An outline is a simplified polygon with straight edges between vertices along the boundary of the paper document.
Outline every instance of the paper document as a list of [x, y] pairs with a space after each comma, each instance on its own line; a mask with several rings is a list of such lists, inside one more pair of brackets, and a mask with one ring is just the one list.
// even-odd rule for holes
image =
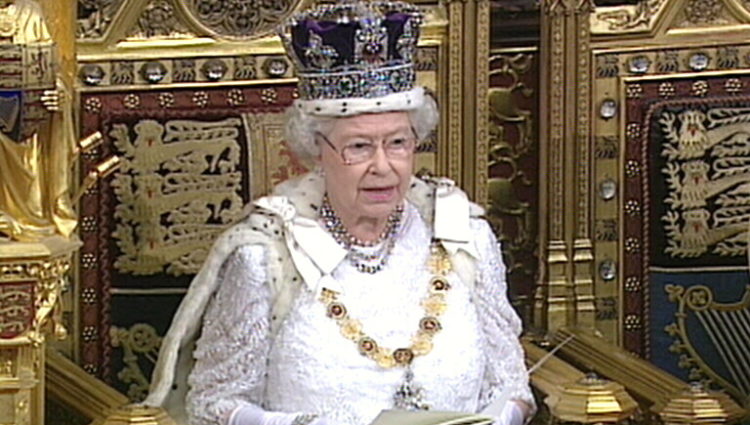
[[490, 425], [494, 421], [491, 417], [477, 414], [454, 412], [428, 411], [383, 410], [370, 425]]

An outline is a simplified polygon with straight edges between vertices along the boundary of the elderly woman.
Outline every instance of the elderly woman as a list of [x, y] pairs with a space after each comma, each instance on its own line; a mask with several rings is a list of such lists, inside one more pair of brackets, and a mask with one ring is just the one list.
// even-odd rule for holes
[[[500, 424], [521, 425], [533, 405], [519, 340], [520, 322], [506, 298], [505, 272], [496, 240], [480, 212], [450, 180], [420, 180], [413, 176], [415, 148], [436, 126], [438, 115], [435, 102], [414, 84], [413, 59], [421, 17], [415, 8], [400, 2], [371, 2], [322, 7], [294, 18], [283, 31], [288, 51], [298, 67], [300, 96], [288, 113], [287, 137], [299, 157], [314, 162], [317, 171], [278, 186], [273, 196], [257, 199], [248, 218], [220, 238], [179, 310], [164, 343], [149, 404], [162, 404], [172, 391], [179, 404], [184, 400], [190, 423], [198, 425], [295, 425], [310, 424], [367, 425], [384, 409], [421, 409], [488, 413]], [[175, 371], [190, 371], [186, 384], [169, 390]], [[189, 342], [197, 330], [197, 319], [207, 305], [195, 351]], [[194, 354], [194, 365], [187, 359], [177, 360], [177, 351]]]

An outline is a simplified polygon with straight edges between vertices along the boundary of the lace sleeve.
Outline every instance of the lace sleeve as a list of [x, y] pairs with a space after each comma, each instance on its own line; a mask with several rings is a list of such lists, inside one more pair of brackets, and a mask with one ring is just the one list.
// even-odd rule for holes
[[270, 346], [270, 289], [266, 284], [265, 251], [261, 245], [242, 246], [230, 255], [223, 265], [219, 275], [219, 288], [210, 303], [203, 320], [202, 331], [194, 352], [195, 365], [188, 379], [190, 389], [186, 398], [186, 408], [191, 425], [225, 425], [234, 410], [244, 406], [258, 406], [262, 396], [265, 379], [266, 360]]
[[501, 256], [500, 248], [486, 220], [472, 220], [472, 227], [480, 257], [477, 264], [476, 301], [481, 323], [486, 340], [485, 348], [486, 368], [479, 402], [480, 412], [507, 388], [510, 392], [509, 400], [521, 400], [534, 407], [533, 397], [529, 388], [528, 375], [524, 360], [524, 353], [519, 341], [523, 325], [508, 300], [505, 277], [506, 269]]

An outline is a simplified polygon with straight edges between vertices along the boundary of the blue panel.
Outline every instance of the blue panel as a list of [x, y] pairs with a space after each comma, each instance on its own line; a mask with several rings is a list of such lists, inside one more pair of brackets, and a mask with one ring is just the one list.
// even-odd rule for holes
[[21, 126], [23, 106], [23, 92], [16, 90], [0, 90], [0, 131], [7, 136], [16, 141], [20, 141]]
[[[721, 303], [731, 303], [739, 301], [744, 294], [746, 285], [750, 284], [750, 276], [747, 271], [729, 271], [723, 272], [661, 273], [650, 273], [650, 304], [659, 308], [651, 308], [650, 326], [651, 358], [652, 363], [684, 380], [688, 380], [688, 370], [679, 368], [678, 363], [680, 354], [670, 352], [669, 347], [677, 340], [665, 331], [666, 326], [676, 322], [675, 314], [678, 308], [678, 303], [669, 300], [669, 296], [665, 289], [666, 285], [675, 285], [687, 288], [698, 285], [710, 287], [714, 296], [714, 301]], [[705, 331], [703, 326], [694, 314], [689, 314], [686, 320], [686, 327], [688, 331], [688, 336], [699, 355], [719, 374], [732, 383], [731, 376], [722, 361], [711, 340]]]

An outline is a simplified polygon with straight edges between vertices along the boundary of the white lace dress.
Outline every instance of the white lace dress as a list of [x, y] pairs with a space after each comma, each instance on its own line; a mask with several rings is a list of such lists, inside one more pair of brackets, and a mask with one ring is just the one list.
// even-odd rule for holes
[[[234, 252], [222, 268], [220, 287], [206, 313], [201, 337], [194, 353], [196, 364], [189, 378], [190, 389], [186, 403], [191, 423], [197, 425], [224, 425], [234, 410], [245, 405], [254, 405], [270, 411], [319, 414], [331, 423], [346, 425], [367, 425], [384, 409], [393, 408], [395, 392], [405, 377], [402, 368], [384, 369], [360, 354], [356, 345], [341, 335], [338, 325], [326, 315], [324, 306], [314, 291], [303, 285], [274, 338], [270, 330], [270, 292], [265, 282], [265, 252], [262, 246], [245, 246]], [[447, 309], [441, 317], [442, 329], [433, 339], [434, 347], [429, 354], [413, 359], [414, 383], [423, 388], [423, 400], [434, 410], [477, 412], [487, 405], [507, 387], [511, 389], [511, 398], [533, 403], [518, 337], [521, 323], [507, 301], [503, 266], [494, 236], [484, 220], [472, 220], [471, 225], [479, 258], [477, 263], [475, 288], [461, 282], [455, 274], [448, 275], [452, 287], [447, 296]], [[396, 348], [409, 346], [424, 312], [421, 306], [431, 275], [426, 266], [432, 234], [413, 206], [408, 205], [395, 247], [385, 268], [376, 274], [359, 273], [346, 259], [320, 285], [342, 289], [340, 297], [350, 315], [362, 322], [364, 331], [382, 346]]]

